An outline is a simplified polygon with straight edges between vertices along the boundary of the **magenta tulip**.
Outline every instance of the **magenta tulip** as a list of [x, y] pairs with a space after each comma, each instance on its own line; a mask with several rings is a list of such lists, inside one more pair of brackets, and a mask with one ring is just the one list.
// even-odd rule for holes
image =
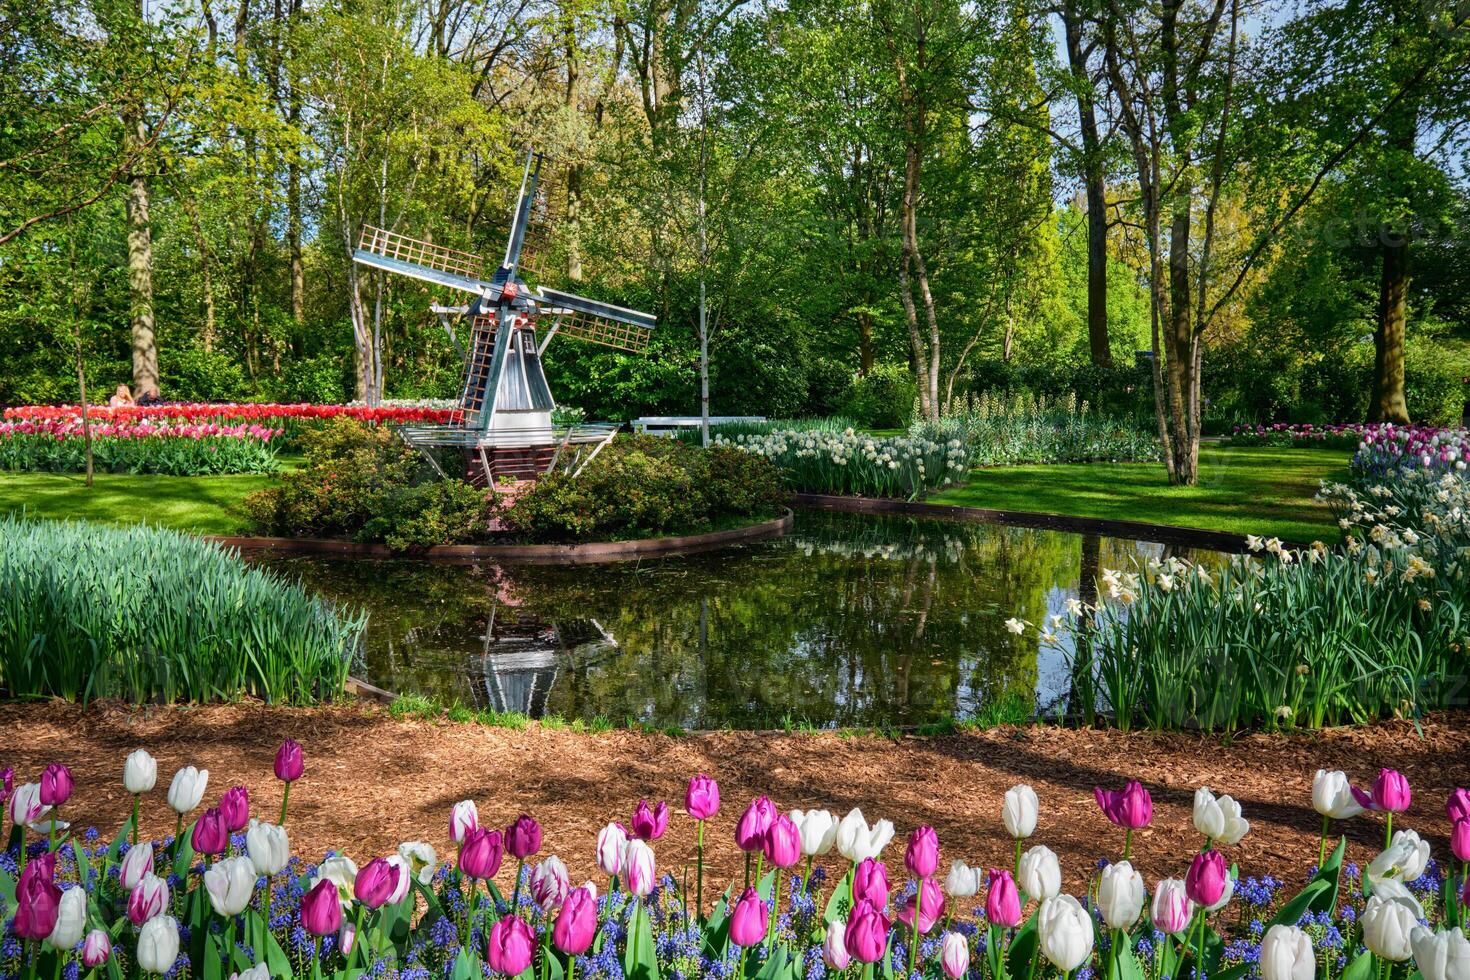
[[14, 790], [14, 771], [13, 767], [8, 766], [0, 771], [0, 805], [6, 802]]
[[944, 907], [943, 889], [939, 883], [928, 879], [922, 879], [922, 899], [919, 891], [907, 899], [897, 918], [912, 929], [914, 921], [914, 908], [916, 900], [920, 900], [918, 928], [919, 933], [928, 933], [943, 913]]
[[1022, 906], [1017, 885], [1009, 870], [991, 869], [988, 873], [988, 883], [986, 903], [986, 919], [992, 925], [1013, 929], [1022, 923]]
[[1358, 803], [1367, 809], [1399, 813], [1405, 812], [1411, 806], [1412, 794], [1408, 780], [1398, 771], [1385, 768], [1380, 770], [1370, 793], [1353, 786], [1352, 792]]
[[170, 891], [164, 879], [150, 873], [144, 875], [130, 891], [127, 904], [127, 914], [130, 921], [137, 927], [167, 911], [170, 899]]
[[688, 813], [696, 820], [708, 820], [718, 813], [720, 805], [720, 794], [717, 781], [701, 772], [690, 779], [686, 793], [685, 806]]
[[657, 840], [664, 834], [668, 823], [668, 808], [666, 802], [660, 800], [654, 808], [650, 808], [646, 800], [640, 800], [632, 820], [632, 832], [634, 836], [647, 841]]
[[340, 929], [343, 921], [341, 902], [336, 884], [328, 878], [323, 878], [305, 894], [301, 900], [300, 911], [301, 923], [307, 932], [318, 937], [336, 935]]
[[43, 805], [59, 806], [67, 801], [74, 790], [74, 782], [68, 766], [59, 764], [53, 764], [46, 767], [40, 778], [40, 800]]
[[243, 786], [235, 786], [225, 792], [222, 796], [219, 807], [229, 831], [234, 832], [245, 829], [249, 822], [249, 801], [247, 788]]
[[300, 779], [304, 772], [304, 763], [301, 746], [293, 740], [287, 739], [280, 746], [275, 757], [274, 770], [277, 779], [289, 783]]
[[881, 960], [886, 950], [888, 932], [891, 924], [873, 904], [864, 899], [858, 899], [849, 918], [845, 933], [845, 945], [849, 955], [863, 963], [875, 963]]
[[354, 895], [368, 910], [374, 910], [384, 905], [397, 889], [402, 870], [398, 865], [389, 863], [386, 859], [380, 857], [374, 859], [359, 871], [354, 881]]
[[739, 819], [735, 831], [736, 841], [741, 850], [749, 853], [762, 850], [766, 832], [777, 816], [776, 807], [768, 797], [760, 796], [753, 800]]
[[1451, 836], [1451, 849], [1456, 858], [1463, 862], [1470, 862], [1470, 818], [1463, 818], [1455, 821]]
[[217, 807], [208, 809], [198, 820], [194, 826], [190, 842], [197, 854], [213, 856], [223, 854], [227, 847], [229, 839], [229, 829], [221, 810]]
[[[1470, 820], [1470, 790], [1463, 788], [1456, 788], [1450, 795], [1446, 804], [1446, 814], [1452, 824], [1461, 820]], [[1, 801], [4, 796], [0, 796]]]
[[535, 945], [535, 940], [530, 928], [517, 916], [508, 916], [496, 922], [490, 929], [487, 946], [487, 960], [491, 968], [509, 977], [517, 976], [528, 968], [531, 962]]
[[766, 831], [763, 848], [766, 859], [778, 868], [788, 869], [797, 865], [802, 857], [801, 848], [800, 829], [787, 814], [779, 814]]
[[538, 821], [526, 814], [522, 814], [505, 829], [504, 840], [505, 850], [518, 860], [523, 861], [539, 852], [542, 841], [542, 833]]
[[1218, 851], [1210, 850], [1196, 855], [1185, 877], [1185, 885], [1186, 893], [1190, 900], [1203, 907], [1209, 907], [1217, 902], [1224, 896], [1228, 881], [1228, 871], [1224, 858]]
[[48, 937], [56, 926], [60, 908], [61, 890], [54, 881], [55, 853], [33, 859], [27, 863], [18, 880], [15, 895], [16, 909], [12, 925], [13, 932], [19, 939], [39, 941]]
[[1118, 826], [1132, 830], [1147, 827], [1152, 819], [1152, 802], [1149, 792], [1136, 780], [1130, 780], [1122, 791], [1105, 790], [1101, 787], [1095, 787], [1094, 793], [1098, 805], [1109, 821]]
[[83, 943], [81, 957], [83, 964], [90, 969], [94, 969], [105, 964], [111, 955], [111, 942], [107, 932], [99, 928], [88, 932]]
[[595, 895], [583, 888], [576, 888], [568, 893], [552, 930], [552, 941], [558, 950], [570, 956], [580, 956], [589, 949], [595, 936], [597, 927], [597, 905]]
[[731, 915], [729, 933], [731, 941], [742, 947], [750, 947], [758, 944], [766, 938], [768, 929], [768, 911], [764, 901], [754, 888], [747, 888], [738, 900]]
[[933, 875], [939, 864], [939, 845], [937, 834], [931, 826], [920, 826], [911, 834], [905, 856], [905, 864], [910, 874], [918, 878], [927, 878]]
[[855, 867], [852, 886], [852, 893], [854, 902], [866, 900], [876, 908], [881, 910], [886, 907], [890, 888], [885, 864], [872, 858], [866, 858]]
[[499, 831], [476, 828], [465, 840], [460, 849], [458, 864], [461, 871], [472, 878], [479, 879], [493, 878], [500, 868], [503, 856], [502, 837]]

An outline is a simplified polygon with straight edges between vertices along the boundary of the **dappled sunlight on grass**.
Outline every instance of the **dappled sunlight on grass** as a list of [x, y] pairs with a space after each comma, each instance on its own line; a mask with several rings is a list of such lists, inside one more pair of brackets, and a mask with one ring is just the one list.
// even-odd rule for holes
[[262, 475], [180, 477], [152, 475], [97, 474], [90, 490], [80, 474], [0, 474], [0, 514], [22, 511], [31, 516], [54, 519], [83, 519], [123, 525], [144, 522], [181, 530], [215, 534], [233, 534], [243, 532], [246, 521], [241, 502], [246, 495], [267, 485], [270, 477]]

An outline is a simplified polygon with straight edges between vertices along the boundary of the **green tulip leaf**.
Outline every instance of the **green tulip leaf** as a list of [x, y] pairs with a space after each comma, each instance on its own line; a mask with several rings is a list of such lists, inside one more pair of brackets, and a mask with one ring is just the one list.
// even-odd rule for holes
[[1372, 954], [1365, 951], [1351, 961], [1340, 976], [1338, 980], [1371, 980], [1374, 974], [1374, 964]]
[[839, 880], [826, 904], [823, 916], [824, 927], [829, 925], [845, 916], [846, 912], [852, 905], [851, 889], [854, 870], [850, 870]]
[[[224, 975], [221, 960], [221, 953], [218, 938], [212, 934], [208, 934], [204, 940], [204, 949], [202, 963], [202, 980], [222, 980]], [[196, 959], [196, 964], [201, 961]]]
[[479, 967], [473, 963], [469, 953], [466, 949], [461, 949], [453, 965], [452, 973], [450, 975], [450, 980], [471, 980], [480, 973]]
[[[1037, 915], [1034, 911], [1012, 938], [1007, 956], [1007, 973], [1012, 980], [1030, 980], [1033, 974], [1033, 962], [1039, 954], [1039, 936], [1037, 930]], [[1039, 963], [1034, 969], [1040, 971]]]
[[659, 975], [654, 938], [651, 921], [644, 905], [641, 901], [636, 904], [633, 920], [628, 929], [628, 938], [624, 953], [624, 973], [627, 980], [658, 980]]
[[755, 980], [788, 980], [793, 974], [791, 961], [784, 947], [777, 946], [770, 957], [755, 975]]
[[176, 853], [172, 871], [183, 881], [187, 881], [189, 872], [196, 855], [192, 843], [192, 832], [195, 824], [191, 822], [183, 830], [180, 836], [175, 842]]
[[103, 869], [104, 874], [119, 862], [121, 858], [121, 849], [130, 837], [134, 823], [134, 817], [130, 811], [120, 830], [113, 840], [107, 853], [107, 859]]
[[1283, 925], [1294, 926], [1306, 911], [1317, 908], [1325, 894], [1335, 890], [1330, 882], [1315, 878], [1299, 893], [1283, 905], [1271, 919], [1266, 926]]
[[722, 960], [729, 945], [729, 935], [731, 911], [730, 890], [728, 890], [721, 896], [704, 928], [703, 943], [706, 955], [715, 960]]
[[4, 899], [4, 904], [9, 905], [15, 905], [15, 893], [16, 883], [5, 870], [0, 869], [0, 899]]
[[[1131, 943], [1126, 942], [1120, 946], [1116, 960], [1116, 980], [1145, 980], [1145, 972], [1143, 967], [1139, 962], [1136, 957]], [[1222, 980], [1217, 977], [1212, 980]]]

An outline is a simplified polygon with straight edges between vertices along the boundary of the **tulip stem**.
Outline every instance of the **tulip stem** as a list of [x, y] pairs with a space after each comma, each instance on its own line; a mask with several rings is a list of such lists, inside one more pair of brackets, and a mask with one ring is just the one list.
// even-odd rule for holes
[[738, 970], [736, 976], [737, 980], [743, 980], [746, 970], [746, 965], [749, 949], [747, 946], [742, 946]]
[[291, 785], [291, 781], [285, 781], [279, 825], [284, 827], [286, 821], [287, 809]]
[[781, 870], [777, 868], [774, 883], [774, 901], [766, 936], [767, 957], [769, 958], [774, 941], [776, 926], [779, 916], [779, 903], [781, 887]]
[[[696, 902], [696, 920], [703, 923], [704, 917], [702, 896], [704, 836], [704, 820], [697, 820], [697, 843]], [[570, 973], [567, 979], [570, 980]]]
[[1019, 837], [1015, 839], [1014, 848], [1013, 875], [1019, 878], [1019, 864], [1022, 854], [1023, 839]]
[[1122, 860], [1126, 861], [1130, 860], [1131, 854], [1131, 848], [1134, 830], [1130, 827], [1126, 829], [1125, 838], [1125, 846]]
[[748, 890], [750, 886], [751, 868], [751, 852], [747, 851], [745, 854], [744, 888]]
[[924, 892], [924, 878], [919, 877], [915, 901], [912, 928], [912, 936], [909, 959], [908, 974], [912, 974], [915, 968], [919, 938], [919, 925], [922, 912], [922, 900]]
[[[365, 954], [362, 949], [364, 938], [363, 922], [364, 918], [364, 906], [359, 902], [356, 909], [355, 935], [353, 941], [353, 952], [365, 968], [369, 965]], [[350, 969], [350, 959], [348, 963]], [[346, 959], [344, 950], [344, 959]]]
[[320, 937], [318, 937], [315, 944], [315, 952], [313, 956], [313, 976], [314, 980], [321, 980], [322, 976], [320, 958], [321, 953], [322, 941]]
[[525, 863], [524, 858], [520, 858], [518, 864], [515, 885], [513, 892], [513, 897], [511, 905], [511, 914], [514, 915], [518, 914], [518, 902]]
[[33, 942], [32, 954], [29, 959], [27, 974], [28, 980], [34, 980], [41, 947], [40, 941]]
[[133, 797], [132, 816], [132, 845], [137, 847], [139, 828], [138, 829], [140, 805], [140, 795], [135, 793]]
[[20, 836], [19, 845], [20, 851], [17, 874], [17, 883], [19, 880], [19, 876], [24, 872], [27, 861], [27, 850], [25, 840], [25, 828], [23, 823], [16, 822], [16, 826], [20, 828]]
[[759, 890], [763, 877], [763, 870], [764, 854], [763, 851], [757, 854], [756, 867], [755, 874], [757, 891]]
[[1325, 864], [1327, 852], [1327, 838], [1330, 827], [1330, 817], [1325, 815], [1323, 817], [1321, 838], [1319, 850], [1319, 856], [1318, 869], [1319, 873]]
[[575, 954], [569, 954], [566, 975], [566, 980], [574, 980], [575, 972], [575, 966], [577, 958]]
[[1392, 837], [1393, 811], [1386, 811], [1386, 816], [1385, 849], [1391, 845]]

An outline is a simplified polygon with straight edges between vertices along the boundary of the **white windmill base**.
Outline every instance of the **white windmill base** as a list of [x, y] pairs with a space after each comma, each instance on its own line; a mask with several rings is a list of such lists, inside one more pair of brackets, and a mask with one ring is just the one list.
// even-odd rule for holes
[[[497, 427], [487, 431], [456, 425], [405, 427], [398, 430], [402, 438], [419, 451], [443, 478], [450, 477], [434, 450], [452, 448], [462, 451], [463, 467], [462, 478], [475, 485], [485, 486], [507, 479], [514, 481], [531, 480], [553, 473], [566, 473], [576, 477], [615, 436], [622, 426], [615, 423], [584, 423], [570, 426], [532, 425], [503, 426], [499, 424], [507, 413], [497, 413]], [[516, 413], [539, 416], [549, 424], [549, 413]]]

